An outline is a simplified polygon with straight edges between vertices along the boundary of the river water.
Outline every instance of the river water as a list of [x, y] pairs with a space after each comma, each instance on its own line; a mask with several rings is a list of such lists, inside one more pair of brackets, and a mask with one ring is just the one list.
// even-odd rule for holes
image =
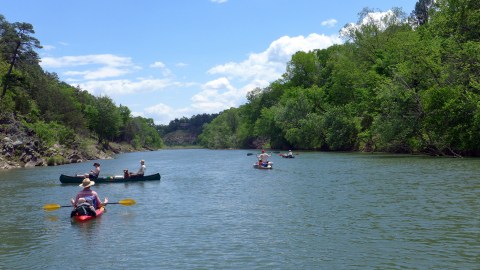
[[70, 207], [44, 213], [42, 206], [48, 203], [68, 204], [68, 200], [81, 189], [75, 185], [62, 185], [58, 179], [60, 174], [84, 173], [93, 168], [92, 162], [51, 167], [0, 171], [0, 186], [2, 190], [0, 213], [0, 269], [370, 269], [480, 269], [480, 159], [458, 159], [378, 154], [299, 152], [294, 159], [284, 159], [275, 154], [270, 159], [275, 163], [272, 170], [253, 169], [255, 150], [195, 150], [168, 150], [123, 154], [112, 160], [100, 160], [103, 175], [119, 175], [125, 167], [135, 172], [141, 159], [145, 159], [148, 173], [161, 172], [161, 181], [124, 184], [98, 184], [93, 187], [102, 198], [108, 196], [110, 203], [131, 197], [138, 203], [132, 206], [110, 205], [103, 216], [90, 222], [81, 224], [72, 223], [69, 217]]

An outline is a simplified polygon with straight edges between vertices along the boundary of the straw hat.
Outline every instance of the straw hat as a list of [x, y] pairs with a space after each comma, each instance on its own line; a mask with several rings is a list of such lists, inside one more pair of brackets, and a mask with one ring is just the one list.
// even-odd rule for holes
[[84, 188], [89, 187], [95, 185], [95, 182], [90, 180], [89, 178], [85, 178], [79, 186]]

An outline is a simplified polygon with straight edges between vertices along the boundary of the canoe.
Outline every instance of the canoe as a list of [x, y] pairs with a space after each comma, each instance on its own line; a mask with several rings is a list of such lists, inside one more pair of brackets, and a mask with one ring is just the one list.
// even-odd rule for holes
[[96, 216], [81, 215], [72, 217], [72, 220], [78, 222], [83, 222], [100, 217], [105, 211], [105, 207], [100, 207], [102, 208], [96, 209]]
[[[140, 176], [136, 176], [128, 178], [124, 178], [124, 175], [116, 176], [99, 177], [95, 179], [90, 179], [93, 180], [96, 184], [99, 183], [115, 183], [136, 182], [147, 181], [160, 180], [161, 178], [160, 174], [156, 172], [156, 174]], [[70, 176], [62, 174], [61, 174], [59, 179], [61, 183], [68, 184], [81, 184], [84, 178], [84, 176]]]
[[267, 167], [262, 166], [257, 163], [253, 164], [253, 167], [257, 169], [273, 169], [273, 168], [272, 164], [273, 165], [270, 161]]
[[281, 154], [279, 155], [283, 158], [295, 158], [293, 155], [289, 156], [288, 154]]

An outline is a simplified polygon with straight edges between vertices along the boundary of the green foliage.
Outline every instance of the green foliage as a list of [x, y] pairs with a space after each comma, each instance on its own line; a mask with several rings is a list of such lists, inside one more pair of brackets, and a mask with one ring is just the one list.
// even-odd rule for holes
[[210, 123], [205, 125], [202, 133], [199, 137], [199, 144], [205, 147], [214, 149], [233, 148], [238, 148], [240, 145], [239, 134], [241, 131], [239, 123], [242, 121], [239, 113], [239, 109], [233, 108], [219, 113], [221, 114]]
[[135, 149], [139, 149], [143, 147], [152, 148], [159, 148], [163, 147], [163, 141], [157, 131], [156, 127], [153, 122], [153, 119], [146, 119], [142, 117], [136, 117], [134, 118], [130, 118], [125, 125], [124, 130], [124, 134], [123, 136], [127, 142], [129, 142]]
[[50, 157], [47, 160], [47, 165], [49, 166], [53, 166], [67, 164], [67, 160], [63, 157], [58, 155]]
[[39, 137], [41, 141], [45, 146], [50, 147], [57, 143], [64, 145], [70, 146], [75, 140], [75, 134], [73, 130], [60, 124], [55, 122], [51, 122], [47, 123], [43, 121], [38, 121], [34, 123], [30, 123], [24, 122], [24, 125], [28, 128], [32, 129]]
[[[293, 55], [281, 80], [273, 82], [267, 87], [254, 89], [247, 95], [248, 103], [240, 107], [240, 126], [243, 147], [251, 147], [251, 142], [256, 141], [255, 147], [266, 145], [278, 148], [341, 150], [385, 151], [406, 153], [423, 152], [435, 155], [480, 155], [480, 13], [480, 2], [472, 0], [419, 0], [408, 22], [403, 11], [397, 8], [379, 21], [374, 20], [368, 13], [375, 10], [361, 10], [357, 27], [349, 26], [342, 33], [348, 41], [344, 44], [309, 52], [298, 52]], [[220, 116], [208, 125], [208, 130], [201, 135], [207, 147], [229, 147], [228, 138], [231, 134], [225, 116]]]

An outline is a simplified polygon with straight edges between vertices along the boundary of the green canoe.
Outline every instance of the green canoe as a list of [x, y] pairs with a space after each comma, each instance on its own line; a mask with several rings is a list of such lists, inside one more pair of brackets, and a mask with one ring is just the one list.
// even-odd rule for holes
[[[122, 177], [124, 176], [115, 176], [99, 177], [95, 179], [90, 179], [92, 180], [96, 183], [115, 183], [136, 182], [158, 180], [162, 179], [159, 173], [158, 173], [150, 175], [138, 176], [127, 178]], [[81, 184], [84, 178], [84, 176], [70, 176], [62, 174], [60, 176], [60, 182], [66, 184]]]

